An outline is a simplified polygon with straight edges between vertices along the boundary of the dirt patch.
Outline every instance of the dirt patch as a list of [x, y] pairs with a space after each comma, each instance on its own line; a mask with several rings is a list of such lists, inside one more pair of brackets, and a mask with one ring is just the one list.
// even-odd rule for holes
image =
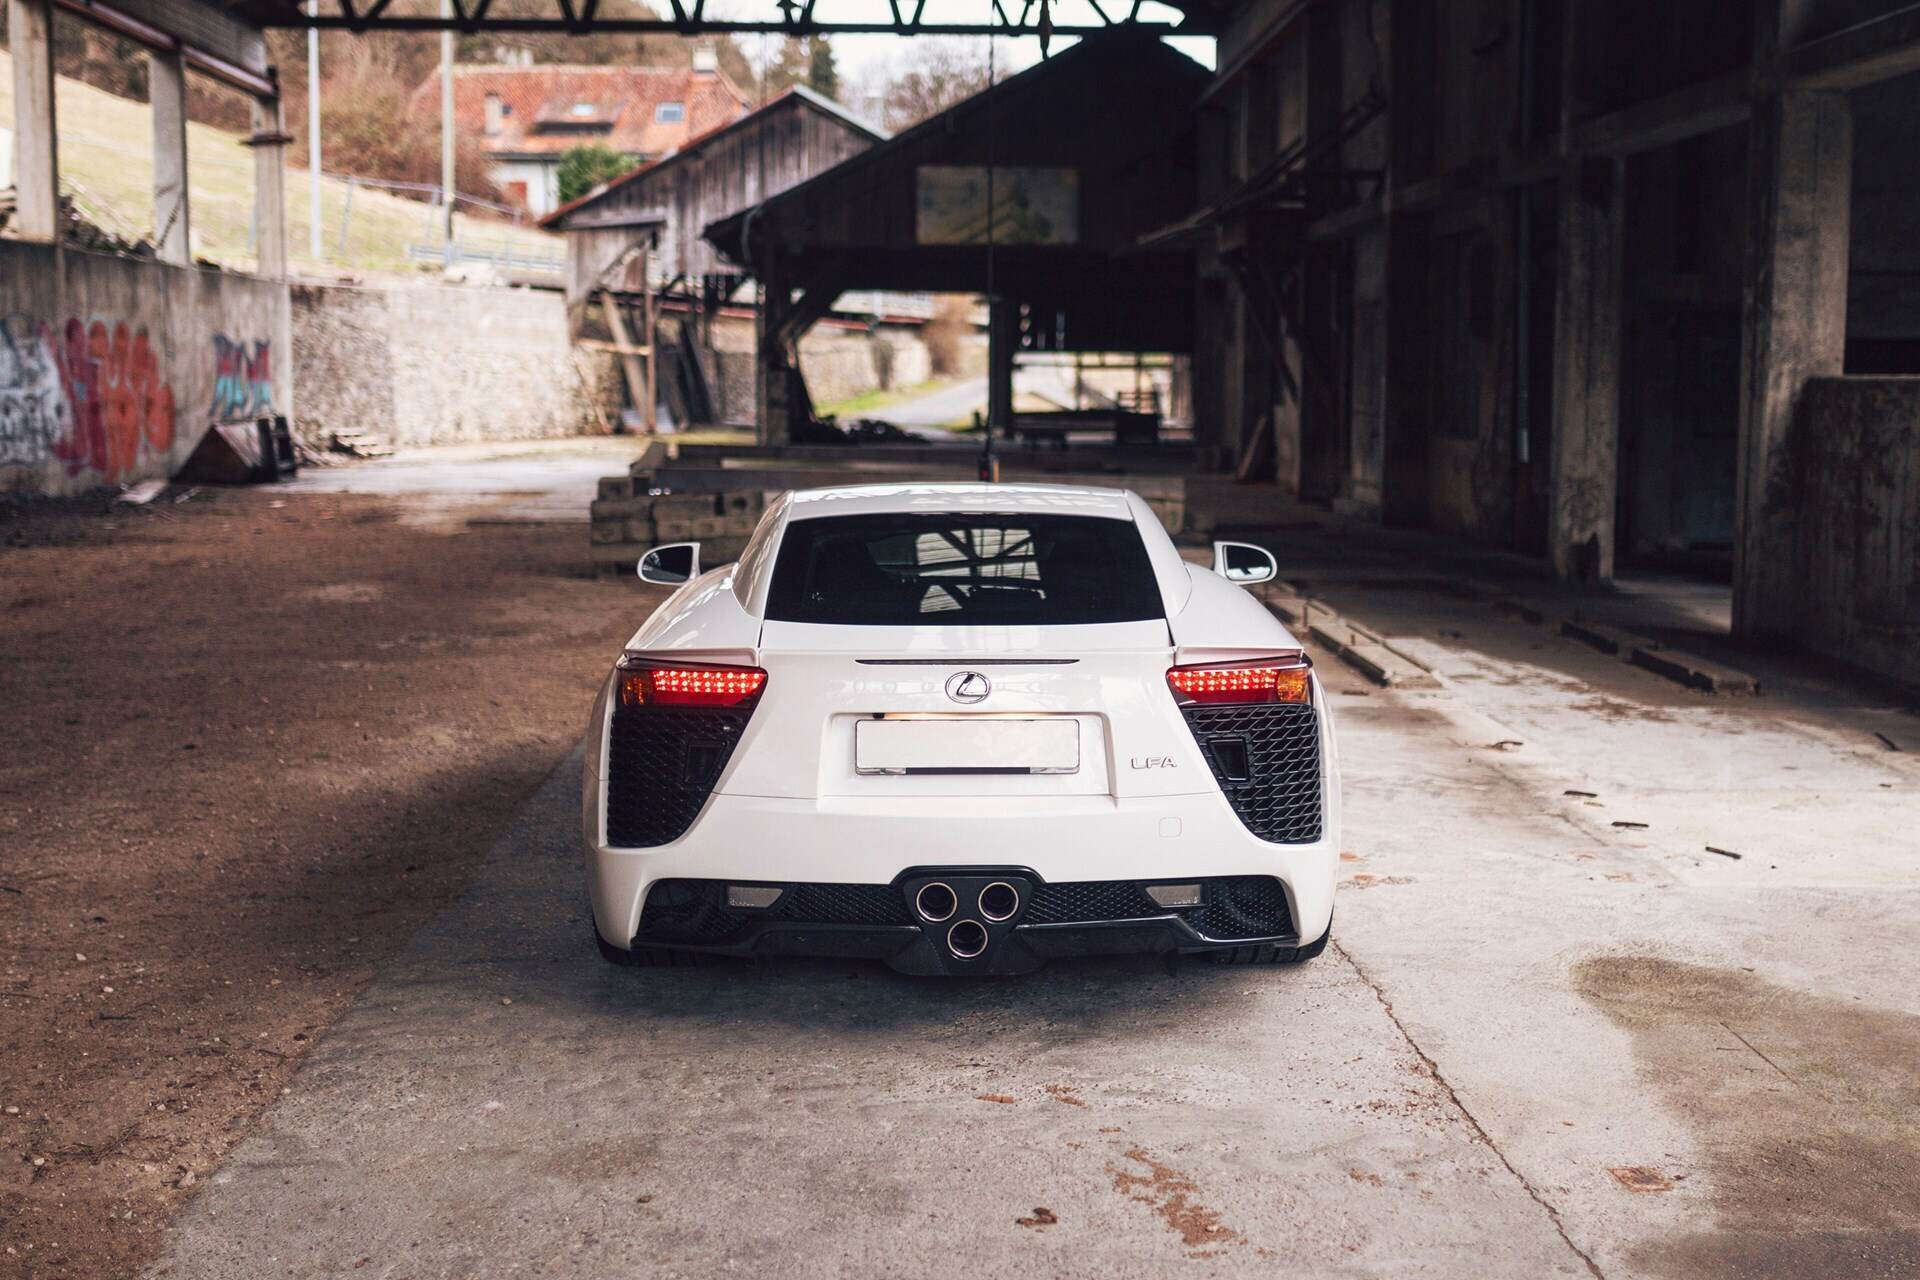
[[1124, 1152], [1127, 1159], [1142, 1167], [1144, 1172], [1124, 1167], [1113, 1169], [1115, 1190], [1133, 1200], [1150, 1207], [1179, 1236], [1194, 1256], [1207, 1256], [1213, 1250], [1223, 1246], [1245, 1244], [1245, 1237], [1223, 1224], [1219, 1213], [1199, 1203], [1200, 1188], [1189, 1176], [1162, 1163], [1137, 1145]]
[[462, 891], [479, 856], [577, 740], [596, 678], [658, 594], [584, 573], [584, 533], [577, 527], [493, 526], [430, 534], [397, 521], [386, 499], [210, 490], [163, 511], [30, 507], [0, 537], [0, 795], [0, 1112], [0, 1276], [129, 1276], [151, 1255], [166, 1223], [284, 1086], [309, 1048], [416, 926]]
[[1641, 1070], [1669, 1108], [1689, 1121], [1705, 1159], [1718, 1229], [1658, 1243], [1636, 1255], [1636, 1266], [1659, 1276], [1780, 1280], [1817, 1275], [1835, 1280], [1920, 1274], [1920, 1072], [1920, 1018], [1778, 987], [1744, 971], [1701, 967], [1658, 958], [1613, 956], [1588, 960], [1574, 970], [1578, 989], [1632, 1035]]

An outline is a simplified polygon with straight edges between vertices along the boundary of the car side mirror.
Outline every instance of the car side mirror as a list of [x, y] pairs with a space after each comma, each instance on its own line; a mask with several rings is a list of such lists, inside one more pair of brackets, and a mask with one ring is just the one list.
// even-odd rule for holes
[[642, 556], [637, 565], [638, 576], [644, 582], [655, 585], [680, 586], [691, 580], [700, 573], [699, 542], [685, 542], [654, 547]]
[[1238, 585], [1249, 586], [1275, 579], [1278, 571], [1277, 562], [1272, 554], [1264, 548], [1250, 544], [1237, 542], [1218, 541], [1214, 543], [1213, 571]]

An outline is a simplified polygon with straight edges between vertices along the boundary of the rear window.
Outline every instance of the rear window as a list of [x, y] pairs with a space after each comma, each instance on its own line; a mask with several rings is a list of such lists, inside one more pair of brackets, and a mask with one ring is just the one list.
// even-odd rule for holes
[[1098, 517], [1042, 514], [887, 514], [796, 519], [787, 524], [770, 583], [767, 617], [780, 621], [861, 625], [1097, 624], [1162, 618], [1165, 614], [1146, 549], [1131, 521]]

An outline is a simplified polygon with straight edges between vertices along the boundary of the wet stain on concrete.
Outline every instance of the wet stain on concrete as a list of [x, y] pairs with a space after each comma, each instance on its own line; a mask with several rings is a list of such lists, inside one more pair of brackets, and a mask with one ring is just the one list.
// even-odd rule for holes
[[1920, 1040], [1920, 1017], [1781, 987], [1746, 972], [1643, 956], [1605, 956], [1584, 961], [1573, 970], [1577, 990], [1632, 1036], [1640, 1068], [1663, 1102], [1696, 1132], [1717, 1229], [1657, 1242], [1636, 1252], [1635, 1268], [1660, 1276], [1752, 1280], [1845, 1280], [1920, 1275]]

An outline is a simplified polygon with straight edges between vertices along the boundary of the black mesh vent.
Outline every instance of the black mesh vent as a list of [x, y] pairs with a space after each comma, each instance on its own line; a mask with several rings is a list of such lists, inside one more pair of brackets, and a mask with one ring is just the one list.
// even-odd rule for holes
[[610, 845], [625, 847], [658, 846], [680, 838], [693, 823], [738, 742], [751, 712], [731, 709], [670, 710], [622, 707], [615, 710], [610, 733], [607, 766], [607, 838]]
[[1153, 903], [1140, 886], [1131, 882], [1067, 882], [1034, 886], [1032, 899], [1021, 923], [1047, 924], [1146, 918], [1164, 915], [1167, 911]]
[[[1180, 708], [1234, 811], [1256, 837], [1275, 843], [1308, 843], [1320, 839], [1322, 828], [1319, 734], [1313, 707], [1299, 704], [1265, 704], [1257, 705], [1195, 705]], [[1229, 753], [1209, 749], [1216, 739], [1245, 742], [1248, 771], [1246, 781], [1232, 781], [1222, 769], [1219, 757]]]
[[[1223, 940], [1281, 936], [1293, 931], [1284, 891], [1274, 877], [1251, 876], [1204, 879], [1203, 906], [1178, 911], [1204, 937]], [[1070, 882], [1035, 885], [1031, 902], [1020, 923], [1057, 924], [1161, 917], [1172, 912], [1155, 904], [1139, 882]]]
[[915, 923], [898, 887], [886, 885], [804, 883], [791, 886], [772, 909], [730, 908], [725, 904], [725, 882], [700, 880], [661, 880], [649, 890], [638, 933], [642, 941], [723, 945], [744, 939], [760, 921], [867, 926], [909, 926]]
[[1203, 906], [1182, 913], [1195, 930], [1209, 939], [1226, 940], [1273, 937], [1293, 933], [1293, 928], [1284, 890], [1274, 877], [1250, 876], [1207, 881]]
[[885, 926], [914, 924], [914, 920], [899, 889], [889, 885], [802, 883], [793, 886], [768, 914], [777, 919], [807, 922]]
[[730, 909], [725, 906], [723, 882], [669, 879], [657, 882], [649, 889], [641, 918], [638, 937], [641, 941], [714, 945], [725, 945], [743, 939], [753, 929], [750, 913]]

